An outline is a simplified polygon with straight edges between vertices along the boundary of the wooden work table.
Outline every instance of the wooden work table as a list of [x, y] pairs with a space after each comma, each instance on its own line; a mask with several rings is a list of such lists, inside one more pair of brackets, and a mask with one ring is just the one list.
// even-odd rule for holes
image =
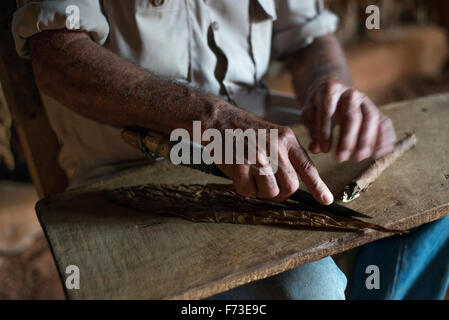
[[[64, 280], [67, 265], [77, 265], [80, 270], [80, 290], [67, 290], [68, 297], [75, 299], [137, 299], [204, 298], [249, 282], [276, 274], [294, 267], [345, 251], [389, 235], [369, 230], [362, 233], [330, 232], [280, 229], [275, 227], [201, 223], [192, 223], [178, 218], [153, 215], [114, 205], [105, 200], [100, 191], [105, 189], [149, 183], [189, 184], [227, 181], [164, 162], [154, 165], [135, 169], [104, 181], [45, 199], [37, 205], [38, 215], [51, 246], [61, 276]], [[449, 215], [449, 95], [431, 97], [386, 106], [382, 109], [393, 121], [399, 138], [406, 132], [415, 131], [418, 138], [418, 145], [386, 171], [365, 194], [348, 206], [373, 217], [372, 221], [385, 226], [399, 228], [412, 228]], [[323, 177], [333, 191], [339, 190], [355, 176], [368, 162], [337, 165], [328, 154], [312, 157]], [[296, 129], [301, 142], [307, 145], [309, 140], [303, 126]]]

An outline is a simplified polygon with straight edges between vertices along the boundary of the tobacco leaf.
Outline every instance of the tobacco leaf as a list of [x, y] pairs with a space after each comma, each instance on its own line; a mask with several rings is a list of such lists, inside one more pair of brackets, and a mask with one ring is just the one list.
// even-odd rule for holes
[[238, 195], [231, 185], [219, 185], [215, 184], [203, 185], [161, 185], [151, 184], [149, 185], [124, 188], [106, 191], [106, 197], [111, 201], [118, 204], [128, 206], [138, 210], [158, 214], [167, 214], [180, 217], [193, 222], [202, 222], [225, 223], [256, 225], [274, 225], [305, 229], [331, 231], [359, 231], [371, 229], [383, 232], [401, 234], [407, 231], [389, 229], [351, 217], [343, 217], [324, 212], [317, 211], [298, 202], [291, 200], [281, 203], [275, 203], [263, 201], [256, 198], [245, 198]]

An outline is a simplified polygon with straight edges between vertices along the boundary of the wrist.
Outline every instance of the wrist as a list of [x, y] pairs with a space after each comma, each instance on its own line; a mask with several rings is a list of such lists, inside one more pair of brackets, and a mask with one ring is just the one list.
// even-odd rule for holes
[[232, 107], [228, 102], [212, 94], [206, 94], [202, 97], [203, 101], [202, 103], [203, 107], [200, 120], [201, 120], [202, 131], [209, 129], [219, 129], [223, 126], [222, 122], [230, 117], [228, 116], [230, 107]]

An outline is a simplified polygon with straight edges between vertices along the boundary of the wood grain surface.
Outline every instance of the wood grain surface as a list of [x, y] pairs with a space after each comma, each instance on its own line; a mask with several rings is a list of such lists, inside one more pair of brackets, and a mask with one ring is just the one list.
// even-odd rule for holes
[[[101, 190], [154, 182], [175, 184], [186, 183], [226, 183], [227, 181], [163, 162], [155, 165], [138, 168], [104, 181], [45, 199], [37, 205], [38, 214], [52, 248], [57, 265], [64, 280], [66, 265], [77, 265], [80, 269], [81, 281], [79, 290], [67, 290], [68, 297], [74, 299], [145, 299], [204, 298], [246, 283], [273, 275], [300, 265], [342, 252], [389, 235], [373, 231], [354, 233], [287, 230], [275, 227], [201, 223], [193, 223], [181, 219], [144, 213], [109, 203], [105, 200]], [[348, 205], [354, 209], [373, 216], [372, 222], [393, 228], [410, 228], [424, 224], [449, 214], [449, 94], [386, 106], [382, 109], [394, 120], [398, 136], [415, 130], [419, 144], [390, 168], [358, 199]], [[367, 166], [368, 162], [335, 164], [330, 154], [312, 157], [325, 180], [334, 192], [338, 191]], [[308, 139], [304, 127], [296, 129], [301, 142], [307, 145]]]

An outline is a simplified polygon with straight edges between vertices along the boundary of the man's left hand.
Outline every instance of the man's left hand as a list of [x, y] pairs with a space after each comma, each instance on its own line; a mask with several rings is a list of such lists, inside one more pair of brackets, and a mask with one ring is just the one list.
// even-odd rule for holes
[[314, 86], [308, 95], [302, 117], [302, 121], [309, 129], [312, 139], [309, 148], [311, 152], [316, 154], [321, 152], [326, 153], [330, 152], [332, 145], [332, 133], [335, 126], [339, 125], [340, 129], [336, 154], [337, 161], [342, 162], [352, 159], [358, 162], [370, 157], [377, 158], [389, 152], [393, 149], [396, 136], [391, 120], [380, 112], [372, 101], [362, 93], [335, 80], [326, 80]]

